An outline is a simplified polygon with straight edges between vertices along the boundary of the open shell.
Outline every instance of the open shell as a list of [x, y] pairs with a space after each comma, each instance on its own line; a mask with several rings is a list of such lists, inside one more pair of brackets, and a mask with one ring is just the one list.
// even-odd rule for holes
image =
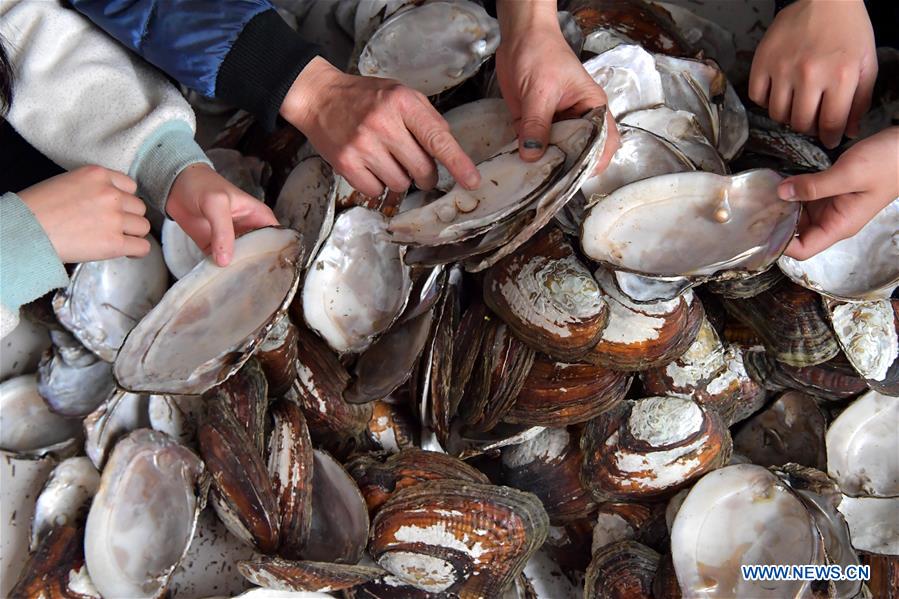
[[320, 247], [330, 233], [335, 218], [336, 180], [330, 165], [319, 156], [310, 156], [297, 164], [288, 176], [280, 192], [274, 208], [274, 214], [282, 225], [297, 230], [301, 235], [302, 243], [308, 266], [317, 254]]
[[593, 79], [602, 87], [608, 98], [609, 110], [616, 119], [632, 111], [649, 108], [664, 103], [665, 99], [662, 83], [652, 55], [639, 46], [621, 44], [586, 61], [583, 66]]
[[43, 456], [50, 453], [71, 455], [76, 449], [81, 436], [79, 420], [65, 418], [51, 412], [39, 394], [34, 375], [22, 375], [3, 382], [0, 386], [0, 450], [23, 455]]
[[55, 467], [41, 490], [36, 502], [31, 530], [30, 551], [36, 551], [41, 541], [55, 528], [61, 526], [79, 526], [83, 523], [92, 500], [98, 489], [100, 482], [100, 474], [87, 457], [79, 456], [65, 459]]
[[[298, 286], [301, 257], [298, 233], [288, 229], [264, 228], [244, 235], [236, 240], [231, 264], [225, 268], [219, 267], [209, 258], [176, 283], [150, 313], [131, 331], [117, 357], [114, 373], [120, 385], [129, 390], [159, 393], [199, 394], [222, 381], [239, 369], [265, 337], [279, 314], [287, 308]], [[265, 285], [246, 284], [265, 272]]]
[[[53, 333], [56, 343], [66, 343], [66, 345], [54, 345], [46, 351], [38, 366], [37, 379], [39, 392], [51, 411], [66, 417], [79, 417], [87, 415], [109, 397], [116, 387], [111, 364], [100, 359], [62, 331]], [[73, 342], [69, 346], [67, 340]]]
[[[500, 98], [484, 98], [451, 109], [443, 115], [450, 127], [450, 131], [463, 150], [476, 165], [494, 155], [500, 149], [517, 138], [513, 119], [505, 101]], [[447, 192], [456, 182], [442, 164], [437, 164], [438, 178], [437, 189]]]
[[176, 279], [180, 279], [190, 272], [194, 267], [205, 259], [205, 254], [180, 226], [177, 222], [166, 218], [162, 226], [161, 236], [163, 257], [167, 268]]
[[358, 565], [337, 564], [328, 562], [290, 561], [275, 557], [261, 557], [256, 559], [239, 562], [237, 566], [242, 575], [251, 582], [267, 589], [301, 592], [335, 592], [366, 583], [384, 575], [384, 571], [380, 568]]

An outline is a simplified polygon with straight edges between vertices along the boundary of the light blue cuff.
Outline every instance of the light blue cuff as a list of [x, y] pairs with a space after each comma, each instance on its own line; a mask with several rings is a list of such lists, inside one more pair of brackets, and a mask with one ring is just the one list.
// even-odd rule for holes
[[66, 286], [68, 282], [68, 275], [50, 240], [34, 215], [18, 196], [13, 193], [6, 193], [0, 197], [0, 304], [11, 310], [16, 310], [22, 305], [34, 300], [54, 289]]
[[180, 120], [173, 120], [165, 123], [146, 139], [138, 151], [129, 171], [129, 175], [138, 183], [138, 195], [165, 215], [165, 207], [171, 187], [178, 175], [188, 166], [198, 163], [213, 164], [195, 141], [193, 130], [187, 122]]

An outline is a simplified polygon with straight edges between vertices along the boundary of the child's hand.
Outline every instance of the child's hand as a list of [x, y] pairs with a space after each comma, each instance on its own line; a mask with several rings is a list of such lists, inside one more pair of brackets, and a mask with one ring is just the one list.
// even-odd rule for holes
[[805, 260], [839, 241], [855, 234], [881, 210], [899, 196], [899, 127], [892, 127], [857, 143], [844, 153], [830, 169], [817, 173], [790, 177], [779, 184], [778, 193], [781, 198], [806, 202], [800, 221], [799, 234], [787, 248], [786, 254], [799, 260]]
[[752, 64], [749, 85], [749, 96], [756, 103], [767, 108], [772, 119], [789, 125], [796, 131], [812, 135], [816, 133], [828, 148], [837, 146], [845, 132], [850, 137], [857, 135], [859, 119], [869, 107], [877, 72], [876, 52], [872, 27], [863, 0], [799, 0], [778, 14], [759, 45]]
[[182, 228], [205, 253], [212, 253], [218, 266], [226, 266], [232, 258], [235, 234], [278, 223], [271, 210], [263, 203], [233, 185], [206, 164], [198, 163], [186, 168], [179, 174], [171, 188], [165, 210]]
[[47, 235], [60, 259], [66, 263], [94, 261], [126, 256], [141, 257], [150, 251], [150, 243], [144, 238], [150, 230], [150, 223], [144, 216], [147, 207], [135, 194], [137, 184], [124, 174], [97, 166], [87, 166], [50, 178], [17, 194], [34, 214]]

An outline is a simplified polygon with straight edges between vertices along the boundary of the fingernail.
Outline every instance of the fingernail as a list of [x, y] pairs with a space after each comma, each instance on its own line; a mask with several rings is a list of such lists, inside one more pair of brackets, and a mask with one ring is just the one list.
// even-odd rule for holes
[[539, 140], [531, 139], [526, 139], [523, 143], [523, 149], [534, 149], [538, 150], [543, 148], [543, 144]]
[[795, 201], [799, 199], [795, 197], [795, 187], [791, 184], [786, 184], [778, 187], [778, 197], [783, 200], [788, 201]]
[[223, 251], [216, 254], [216, 261], [219, 266], [223, 267], [228, 265], [230, 261], [231, 255], [227, 252]]

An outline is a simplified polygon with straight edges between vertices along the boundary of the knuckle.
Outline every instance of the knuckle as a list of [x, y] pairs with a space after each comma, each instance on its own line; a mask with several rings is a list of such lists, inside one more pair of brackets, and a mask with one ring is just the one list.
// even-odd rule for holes
[[447, 130], [440, 128], [433, 128], [426, 134], [425, 139], [426, 146], [433, 155], [442, 155], [451, 152], [453, 148], [452, 137]]
[[92, 178], [100, 178], [106, 175], [106, 169], [98, 165], [88, 165], [77, 169], [87, 177]]

